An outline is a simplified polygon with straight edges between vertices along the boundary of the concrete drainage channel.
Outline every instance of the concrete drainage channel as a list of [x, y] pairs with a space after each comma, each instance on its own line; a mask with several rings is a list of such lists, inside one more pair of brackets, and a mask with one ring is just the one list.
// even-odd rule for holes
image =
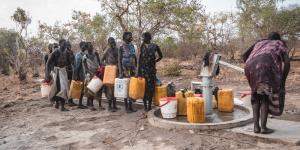
[[148, 113], [148, 120], [151, 125], [157, 127], [167, 129], [192, 129], [207, 130], [211, 130], [226, 129], [238, 127], [246, 125], [252, 122], [252, 109], [247, 107], [248, 106], [240, 105], [235, 105], [235, 108], [233, 113], [218, 113], [216, 109], [214, 113], [215, 115], [214, 119], [208, 120], [208, 122], [206, 123], [187, 123], [185, 117], [178, 117], [174, 119], [164, 119], [161, 117], [161, 113], [159, 108], [153, 110], [149, 112]]

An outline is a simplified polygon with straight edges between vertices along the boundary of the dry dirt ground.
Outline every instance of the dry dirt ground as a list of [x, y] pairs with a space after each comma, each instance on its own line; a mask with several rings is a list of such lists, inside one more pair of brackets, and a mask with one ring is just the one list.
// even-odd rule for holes
[[[111, 113], [107, 111], [93, 111], [67, 107], [71, 110], [67, 112], [61, 112], [50, 106], [48, 101], [44, 98], [40, 98], [40, 84], [31, 78], [25, 83], [20, 83], [15, 76], [0, 76], [0, 150], [28, 149], [33, 150], [56, 149], [68, 150], [77, 149], [171, 149], [181, 149], [185, 150], [198, 149], [202, 150], [213, 149], [273, 149], [300, 149], [300, 147], [293, 146], [288, 144], [265, 140], [232, 133], [224, 130], [213, 131], [169, 130], [161, 129], [152, 127], [147, 121], [146, 116], [143, 110], [139, 109], [137, 113], [126, 114], [122, 106], [118, 106], [122, 109], [115, 113]], [[299, 92], [300, 78], [300, 63], [293, 63], [291, 73], [288, 80], [287, 87], [287, 96], [285, 112], [279, 119], [291, 120], [300, 122], [300, 96]], [[247, 82], [243, 76], [228, 69], [221, 69], [221, 74], [216, 80], [218, 84], [221, 88], [229, 87], [235, 89], [237, 97], [239, 91], [248, 90]], [[165, 83], [173, 80], [176, 84], [177, 88], [189, 87], [192, 80], [197, 80], [196, 68], [184, 66], [190, 66], [191, 62], [182, 63], [183, 68], [181, 76], [177, 77], [161, 77], [161, 80]], [[163, 64], [157, 67], [162, 68]]]

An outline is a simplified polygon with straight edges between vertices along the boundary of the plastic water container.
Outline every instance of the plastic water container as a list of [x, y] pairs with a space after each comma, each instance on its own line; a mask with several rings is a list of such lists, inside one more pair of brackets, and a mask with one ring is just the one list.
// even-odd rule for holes
[[187, 114], [187, 97], [192, 97], [194, 95], [193, 91], [190, 91], [182, 90], [177, 92], [176, 91], [177, 105], [177, 115], [186, 116]]
[[49, 83], [43, 82], [41, 85], [41, 96], [44, 97], [48, 97], [49, 94], [51, 90], [51, 84]]
[[145, 82], [145, 78], [139, 77], [132, 77], [130, 78], [129, 89], [129, 97], [133, 99], [133, 100], [142, 99], [144, 98], [145, 88], [146, 84]]
[[103, 84], [106, 85], [113, 85], [115, 81], [115, 79], [117, 75], [117, 66], [115, 65], [108, 65], [106, 66], [105, 67], [104, 71]]
[[94, 76], [87, 86], [88, 89], [94, 93], [96, 93], [100, 90], [103, 85], [102, 81], [96, 76]]
[[[213, 106], [213, 109], [217, 109], [217, 103], [216, 98], [217, 97], [213, 96], [213, 104], [212, 102]], [[194, 97], [203, 97], [203, 95], [201, 94], [194, 94]]]
[[205, 121], [205, 110], [204, 99], [201, 97], [188, 97], [187, 100], [187, 121], [190, 123], [204, 123]]
[[72, 80], [71, 83], [69, 93], [69, 97], [71, 98], [78, 99], [80, 98], [82, 89], [83, 83], [82, 81], [78, 81]]
[[153, 96], [154, 101], [153, 102], [155, 106], [159, 106], [159, 100], [162, 98], [167, 97], [167, 87], [164, 85], [160, 86], [156, 86], [155, 89], [154, 98]]
[[223, 89], [218, 91], [218, 111], [223, 112], [229, 112], [229, 113], [234, 111], [234, 94], [232, 89]]
[[117, 98], [127, 98], [128, 96], [128, 90], [129, 82], [129, 78], [125, 78], [119, 79], [121, 78], [116, 78], [115, 81], [114, 92], [114, 96]]
[[176, 118], [177, 112], [177, 101], [176, 97], [167, 97], [165, 98], [161, 98], [160, 101], [160, 106], [162, 117], [166, 119]]

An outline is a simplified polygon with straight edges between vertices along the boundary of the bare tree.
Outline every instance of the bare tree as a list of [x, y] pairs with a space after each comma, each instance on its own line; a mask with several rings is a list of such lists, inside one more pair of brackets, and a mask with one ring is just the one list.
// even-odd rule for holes
[[27, 13], [23, 9], [19, 8], [18, 7], [11, 18], [16, 23], [16, 27], [18, 31], [19, 35], [16, 39], [17, 47], [17, 48], [13, 50], [13, 56], [12, 54], [9, 58], [10, 62], [14, 65], [14, 68], [18, 74], [20, 80], [26, 80], [27, 74], [27, 69], [28, 65], [27, 60], [28, 50], [27, 48], [28, 44], [27, 44], [25, 39], [27, 38], [27, 28], [30, 23], [31, 23], [31, 19]]

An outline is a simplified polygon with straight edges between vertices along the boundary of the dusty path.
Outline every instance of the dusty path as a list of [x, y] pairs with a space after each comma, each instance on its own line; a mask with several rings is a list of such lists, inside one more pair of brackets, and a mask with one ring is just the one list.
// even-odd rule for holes
[[107, 111], [98, 111], [82, 110], [74, 108], [68, 108], [72, 111], [65, 112], [61, 112], [51, 107], [46, 99], [41, 99], [39, 95], [39, 84], [32, 82], [15, 87], [21, 90], [15, 94], [14, 89], [8, 89], [2, 86], [0, 106], [1, 107], [0, 120], [0, 150], [17, 149], [28, 149], [32, 150], [49, 149], [144, 149], [279, 149], [277, 148], [299, 149], [299, 147], [294, 147], [284, 144], [277, 143], [235, 134], [223, 130], [215, 131], [210, 131], [166, 130], [152, 127], [148, 123], [143, 110], [140, 110], [136, 113], [126, 114], [123, 109], [116, 113], [110, 113]]
[[[27, 83], [20, 83], [13, 77], [0, 76], [0, 150], [5, 150], [28, 149], [32, 150], [51, 149], [137, 149], [182, 149], [186, 150], [195, 149], [221, 149], [219, 150], [229, 149], [300, 149], [300, 147], [296, 147], [272, 141], [263, 140], [236, 134], [222, 130], [214, 131], [166, 130], [152, 127], [148, 123], [143, 110], [140, 110], [136, 113], [126, 114], [123, 109], [115, 113], [110, 113], [106, 111], [98, 111], [82, 110], [73, 108], [68, 112], [61, 112], [50, 106], [48, 100], [40, 98], [40, 91], [39, 84], [30, 79]], [[287, 120], [300, 121], [300, 96], [299, 92], [300, 69], [294, 67], [288, 80], [286, 105], [284, 114], [277, 118]], [[221, 74], [216, 81], [222, 88], [230, 87], [236, 91], [248, 89], [247, 83], [241, 75], [234, 75], [231, 71], [221, 71]], [[165, 83], [172, 80], [179, 88], [189, 88], [191, 80], [198, 80], [195, 78], [196, 72], [185, 73], [182, 77], [161, 77], [161, 80]]]
[[[268, 143], [268, 141], [258, 140], [248, 137], [238, 135], [223, 131], [210, 131], [212, 132], [165, 130], [151, 127], [146, 120], [142, 110], [140, 110], [136, 113], [129, 114], [125, 114], [123, 109], [116, 113], [110, 113], [106, 111], [97, 111], [81, 110], [75, 109], [68, 112], [60, 112], [53, 108], [48, 106], [47, 102], [43, 100], [35, 99], [18, 103], [6, 109], [24, 109], [16, 114], [14, 116], [1, 118], [0, 128], [0, 149], [6, 150], [9, 149], [95, 149], [249, 149], [255, 149], [268, 148], [272, 149], [285, 146], [281, 144]], [[24, 108], [30, 106], [31, 109]], [[287, 148], [293, 148], [286, 145]]]

